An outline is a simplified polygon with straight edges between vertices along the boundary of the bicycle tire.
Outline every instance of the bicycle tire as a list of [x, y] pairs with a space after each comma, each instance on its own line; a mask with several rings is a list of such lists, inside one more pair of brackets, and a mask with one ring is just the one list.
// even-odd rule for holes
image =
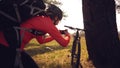
[[80, 51], [81, 49], [80, 44], [80, 40], [79, 42], [76, 38], [73, 42], [72, 50], [71, 57], [71, 62], [72, 68], [81, 68], [80, 61]]

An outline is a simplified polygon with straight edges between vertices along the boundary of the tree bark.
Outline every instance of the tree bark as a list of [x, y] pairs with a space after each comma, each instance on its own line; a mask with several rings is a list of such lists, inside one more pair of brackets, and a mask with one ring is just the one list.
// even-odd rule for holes
[[84, 26], [86, 30], [85, 32], [87, 47], [88, 52], [89, 56], [89, 59], [93, 61], [93, 65], [94, 64], [96, 68], [119, 68], [120, 66], [120, 53], [119, 55], [120, 49], [120, 45], [118, 35], [116, 21], [116, 19], [115, 4], [114, 0], [84, 0], [82, 1], [83, 7], [83, 14]]

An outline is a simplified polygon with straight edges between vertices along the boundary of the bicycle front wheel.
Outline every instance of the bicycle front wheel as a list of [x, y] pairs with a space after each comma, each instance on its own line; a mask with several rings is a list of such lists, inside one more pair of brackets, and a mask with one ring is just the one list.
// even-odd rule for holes
[[76, 40], [74, 40], [73, 43], [71, 56], [71, 62], [72, 68], [81, 68], [80, 61], [80, 49], [81, 51], [80, 45], [80, 41]]

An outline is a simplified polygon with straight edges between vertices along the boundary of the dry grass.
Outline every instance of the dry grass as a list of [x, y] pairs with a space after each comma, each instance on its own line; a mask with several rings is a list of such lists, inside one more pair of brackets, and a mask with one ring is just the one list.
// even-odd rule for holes
[[[39, 66], [41, 68], [71, 68], [70, 62], [71, 58], [71, 52], [70, 54], [71, 50], [72, 42], [74, 40], [71, 40], [71, 41], [68, 46], [69, 47], [62, 47], [55, 41], [50, 42], [45, 44], [42, 44], [42, 45], [38, 43], [34, 38], [33, 40], [31, 40], [27, 47], [25, 49], [28, 53], [28, 54], [32, 56], [32, 57], [36, 62]], [[86, 44], [85, 39], [83, 36], [81, 42], [82, 42], [82, 46], [81, 57], [82, 57], [81, 59], [81, 63], [83, 67], [84, 68], [94, 68], [94, 67], [91, 62], [87, 60], [88, 58], [87, 50], [86, 49]]]

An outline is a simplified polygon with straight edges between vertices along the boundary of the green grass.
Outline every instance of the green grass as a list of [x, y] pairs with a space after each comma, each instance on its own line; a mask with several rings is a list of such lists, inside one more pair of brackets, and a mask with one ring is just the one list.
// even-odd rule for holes
[[[63, 47], [59, 45], [56, 41], [54, 41], [47, 43], [43, 44], [39, 44], [34, 38], [33, 41], [32, 39], [28, 45], [27, 43], [27, 46], [25, 48], [26, 52], [33, 58], [40, 68], [71, 68], [70, 62], [71, 60], [71, 55], [70, 51], [71, 53], [71, 48], [73, 39], [72, 39], [67, 47]], [[87, 60], [88, 58], [87, 50], [86, 49], [86, 44], [85, 39], [83, 36], [81, 42], [82, 42], [82, 46], [81, 57], [82, 57], [81, 59], [81, 63], [83, 67], [84, 68], [94, 68], [94, 65], [93, 67], [92, 62]], [[46, 48], [48, 47], [51, 49]]]

